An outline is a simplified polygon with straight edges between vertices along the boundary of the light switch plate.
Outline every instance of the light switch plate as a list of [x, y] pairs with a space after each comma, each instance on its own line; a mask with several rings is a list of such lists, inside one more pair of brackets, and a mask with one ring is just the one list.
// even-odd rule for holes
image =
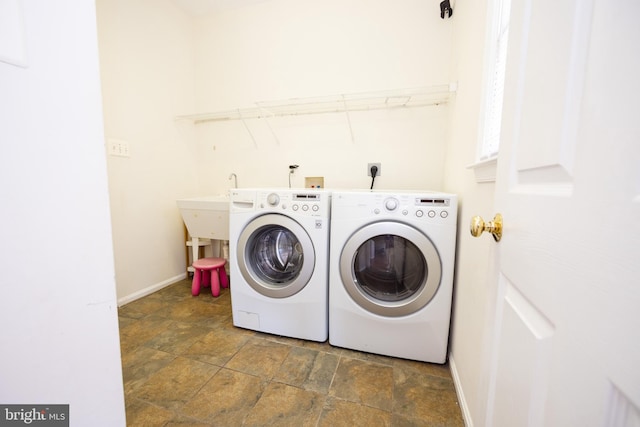
[[129, 143], [126, 141], [114, 139], [107, 139], [107, 148], [109, 155], [120, 157], [130, 157], [130, 152]]

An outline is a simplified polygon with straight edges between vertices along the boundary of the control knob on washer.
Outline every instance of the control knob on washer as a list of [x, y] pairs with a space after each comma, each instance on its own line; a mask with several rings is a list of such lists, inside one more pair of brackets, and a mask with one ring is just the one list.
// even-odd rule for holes
[[385, 208], [390, 211], [391, 211], [395, 210], [398, 206], [399, 205], [398, 200], [397, 200], [393, 198], [389, 198], [385, 200]]
[[280, 198], [279, 198], [278, 194], [274, 193], [270, 193], [267, 197], [267, 201], [269, 205], [274, 206], [276, 206], [279, 202]]

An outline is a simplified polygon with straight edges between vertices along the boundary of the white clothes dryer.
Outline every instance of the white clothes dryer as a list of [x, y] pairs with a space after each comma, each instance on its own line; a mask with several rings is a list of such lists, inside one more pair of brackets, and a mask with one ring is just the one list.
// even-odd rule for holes
[[350, 191], [333, 191], [332, 196], [330, 247], [329, 322], [329, 342], [336, 346], [378, 354], [434, 363], [444, 363], [446, 359], [450, 322], [456, 239], [457, 207], [457, 195], [429, 192]]
[[324, 342], [328, 337], [328, 265], [330, 210], [331, 193], [324, 190], [302, 189], [233, 189], [230, 193], [230, 223], [231, 295], [233, 324], [238, 327], [295, 338]]

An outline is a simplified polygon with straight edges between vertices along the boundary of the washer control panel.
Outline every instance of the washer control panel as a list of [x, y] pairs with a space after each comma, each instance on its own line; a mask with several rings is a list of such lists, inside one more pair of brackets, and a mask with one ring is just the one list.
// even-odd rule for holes
[[259, 210], [263, 210], [308, 216], [328, 216], [330, 208], [330, 193], [314, 191], [313, 192], [295, 191], [266, 191], [257, 193], [257, 206]]

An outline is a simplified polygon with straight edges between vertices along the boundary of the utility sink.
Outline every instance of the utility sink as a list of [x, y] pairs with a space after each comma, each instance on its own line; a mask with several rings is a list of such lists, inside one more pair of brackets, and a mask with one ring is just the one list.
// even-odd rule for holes
[[189, 198], [177, 200], [177, 205], [180, 210], [183, 220], [191, 237], [198, 238], [222, 240], [229, 240], [229, 195], [213, 195], [193, 198]]

